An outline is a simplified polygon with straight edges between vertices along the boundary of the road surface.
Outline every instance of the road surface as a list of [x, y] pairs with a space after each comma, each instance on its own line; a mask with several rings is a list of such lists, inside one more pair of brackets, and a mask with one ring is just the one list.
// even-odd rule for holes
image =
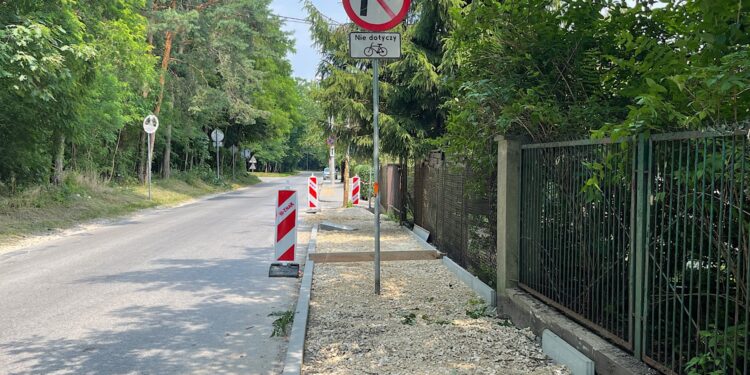
[[[268, 269], [272, 259], [275, 191], [289, 183], [301, 191], [306, 187], [305, 176], [272, 180], [246, 189], [217, 196], [176, 208], [152, 210], [112, 224], [0, 255], [0, 374], [52, 373], [99, 374], [267, 374], [279, 372], [286, 347], [286, 340], [270, 336], [274, 318], [268, 314], [293, 309], [299, 286], [298, 279], [268, 279]], [[300, 205], [305, 203], [305, 196], [300, 194]]]

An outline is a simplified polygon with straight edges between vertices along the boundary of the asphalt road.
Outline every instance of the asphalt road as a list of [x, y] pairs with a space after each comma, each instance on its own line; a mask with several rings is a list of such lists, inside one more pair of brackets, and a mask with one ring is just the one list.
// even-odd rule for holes
[[[276, 179], [242, 190], [209, 198], [177, 208], [153, 210], [82, 233], [71, 235], [0, 255], [0, 374], [53, 373], [98, 374], [266, 374], [279, 372], [286, 347], [285, 339], [271, 337], [273, 318], [269, 313], [291, 310], [297, 298], [299, 279], [268, 278], [268, 268], [272, 261], [275, 191], [289, 183], [302, 192], [306, 185], [305, 176], [286, 179]], [[300, 194], [300, 205], [305, 204], [305, 196]]]

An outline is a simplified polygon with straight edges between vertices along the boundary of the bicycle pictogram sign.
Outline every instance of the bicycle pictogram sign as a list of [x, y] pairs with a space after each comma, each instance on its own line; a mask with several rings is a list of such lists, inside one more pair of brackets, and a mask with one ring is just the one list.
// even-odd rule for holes
[[356, 32], [350, 34], [350, 56], [354, 58], [385, 59], [397, 59], [401, 57], [401, 37], [399, 33], [366, 33]]
[[367, 57], [373, 56], [373, 54], [377, 54], [382, 57], [383, 57], [387, 56], [388, 52], [387, 48], [385, 47], [381, 44], [372, 43], [370, 46], [365, 48], [363, 52]]

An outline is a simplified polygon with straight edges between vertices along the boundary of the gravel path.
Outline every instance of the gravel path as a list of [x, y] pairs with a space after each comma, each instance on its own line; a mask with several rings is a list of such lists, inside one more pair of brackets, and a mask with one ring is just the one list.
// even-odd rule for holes
[[[484, 307], [477, 296], [438, 261], [410, 261], [406, 262], [384, 262], [381, 267], [382, 295], [376, 297], [373, 292], [373, 270], [372, 263], [316, 264], [315, 269], [303, 374], [568, 374], [564, 367], [553, 365], [544, 355], [533, 334], [527, 329], [519, 330], [506, 321], [486, 316], [473, 320], [466, 311], [480, 313]], [[373, 245], [372, 215], [361, 208], [331, 210], [307, 218], [312, 222], [329, 221], [358, 228], [355, 232], [319, 232], [317, 252], [372, 251]], [[408, 232], [394, 223], [383, 220], [381, 250], [419, 250], [424, 248]]]

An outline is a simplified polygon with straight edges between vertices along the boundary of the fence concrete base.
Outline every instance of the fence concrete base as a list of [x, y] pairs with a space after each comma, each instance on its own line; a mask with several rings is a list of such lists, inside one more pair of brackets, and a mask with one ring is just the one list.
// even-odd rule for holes
[[516, 288], [505, 289], [505, 296], [498, 295], [498, 312], [507, 316], [519, 327], [530, 327], [536, 335], [542, 335], [545, 329], [550, 330], [585, 356], [594, 361], [597, 372], [601, 374], [628, 375], [657, 374], [657, 372], [638, 360], [630, 354], [603, 339], [586, 328], [574, 322], [554, 309]]
[[595, 366], [593, 361], [585, 356], [566, 342], [549, 330], [545, 329], [542, 335], [542, 347], [545, 354], [557, 363], [564, 364], [570, 370], [572, 375], [595, 375]]

